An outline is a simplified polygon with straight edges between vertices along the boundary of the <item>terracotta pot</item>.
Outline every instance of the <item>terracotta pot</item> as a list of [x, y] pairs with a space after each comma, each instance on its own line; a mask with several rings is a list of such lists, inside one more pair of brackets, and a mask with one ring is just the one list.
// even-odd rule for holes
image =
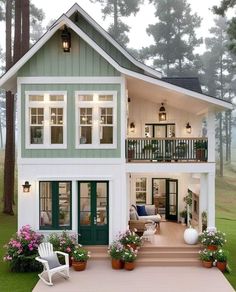
[[127, 270], [133, 270], [135, 267], [135, 262], [125, 262], [124, 264], [124, 268]]
[[222, 271], [223, 272], [226, 270], [227, 262], [219, 262], [217, 261], [216, 265], [218, 269]]
[[114, 269], [122, 269], [124, 266], [124, 262], [122, 260], [118, 259], [114, 259], [112, 258], [111, 262], [113, 270]]
[[133, 248], [131, 249], [135, 250], [139, 247], [137, 245], [133, 243], [128, 243], [130, 244], [126, 244], [126, 248], [128, 249]]
[[213, 266], [213, 262], [211, 261], [202, 261], [203, 266], [206, 268], [211, 268]]
[[213, 251], [215, 251], [219, 248], [215, 245], [209, 245], [208, 247], [207, 245], [207, 249]]
[[73, 259], [72, 264], [72, 265], [75, 271], [81, 271], [85, 270], [87, 263], [87, 262], [74, 261]]

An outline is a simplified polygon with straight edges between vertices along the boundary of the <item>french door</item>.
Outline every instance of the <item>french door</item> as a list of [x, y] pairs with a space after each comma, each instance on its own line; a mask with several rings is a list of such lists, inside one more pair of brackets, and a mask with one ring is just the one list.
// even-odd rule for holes
[[108, 200], [109, 196], [108, 193], [108, 189], [109, 183], [106, 181], [79, 181], [78, 184], [78, 218], [79, 222], [78, 223], [79, 243], [87, 245], [103, 245], [108, 244], [108, 214], [109, 204]]
[[178, 180], [172, 179], [167, 179], [166, 182], [166, 219], [168, 220], [177, 221], [178, 213]]

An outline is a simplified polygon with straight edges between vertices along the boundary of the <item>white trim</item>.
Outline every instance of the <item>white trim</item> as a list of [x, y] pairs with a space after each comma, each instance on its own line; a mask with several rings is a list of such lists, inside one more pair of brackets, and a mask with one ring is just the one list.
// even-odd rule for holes
[[17, 78], [19, 83], [24, 84], [105, 84], [120, 84], [124, 78], [120, 77], [98, 77], [90, 76], [86, 77], [62, 76], [55, 77], [49, 76], [40, 76], [36, 77], [19, 77]]
[[121, 150], [121, 157], [123, 158], [123, 162], [125, 165], [125, 143], [121, 142], [124, 141], [125, 141], [127, 136], [127, 121], [126, 110], [127, 104], [126, 87], [126, 80], [124, 75], [122, 75], [121, 91], [120, 98], [120, 136], [121, 146], [120, 144]]
[[137, 60], [131, 55], [117, 42], [90, 16], [76, 3], [67, 11], [66, 16], [69, 18], [74, 12], [78, 11], [96, 30], [100, 33], [127, 58], [129, 60], [135, 65], [140, 68], [141, 68], [146, 72], [150, 74], [159, 78], [163, 77], [162, 76], [162, 73], [153, 69], [142, 63]]
[[[75, 142], [76, 149], [117, 149], [117, 91], [108, 91], [104, 90], [104, 91], [95, 90], [91, 91], [75, 91], [75, 109], [76, 113], [75, 130], [76, 144]], [[113, 144], [100, 144], [100, 140], [99, 136], [100, 130], [100, 126], [99, 121], [100, 117], [99, 110], [102, 107], [109, 107], [113, 109], [113, 124], [111, 125], [113, 128]], [[79, 144], [79, 133], [78, 129], [80, 128], [79, 117], [79, 108], [92, 108], [92, 144]], [[97, 100], [87, 101], [79, 101], [78, 98], [79, 95], [93, 95], [93, 97], [100, 95], [113, 95], [113, 101], [101, 101]]]
[[[18, 159], [21, 158], [22, 153], [21, 152], [22, 134], [21, 135], [22, 130], [21, 113], [21, 84], [17, 78], [17, 102], [16, 100], [17, 108], [16, 114], [17, 120], [17, 155]], [[19, 213], [19, 210], [18, 211]]]
[[119, 165], [123, 164], [123, 160], [120, 158], [18, 158], [18, 165]]
[[[67, 91], [45, 91], [39, 90], [41, 91], [25, 91], [25, 148], [28, 149], [67, 149], [67, 129], [68, 125], [67, 116]], [[48, 121], [48, 124], [43, 123], [44, 143], [40, 144], [31, 144], [30, 139], [29, 108], [31, 107], [40, 108], [44, 108], [44, 120]], [[63, 109], [63, 144], [51, 144], [50, 141], [51, 126], [50, 121], [50, 107], [61, 108]], [[29, 95], [42, 95], [46, 98], [48, 98], [48, 100], [40, 101], [34, 102], [36, 101], [29, 101]], [[60, 95], [64, 95], [64, 101], [49, 101], [49, 95], [51, 94]]]

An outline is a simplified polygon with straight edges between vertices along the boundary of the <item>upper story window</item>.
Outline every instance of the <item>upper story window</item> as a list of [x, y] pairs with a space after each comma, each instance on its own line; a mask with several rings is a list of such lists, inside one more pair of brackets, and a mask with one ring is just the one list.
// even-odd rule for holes
[[56, 148], [66, 148], [66, 92], [26, 92], [26, 147], [29, 149]]
[[76, 147], [79, 148], [116, 148], [117, 119], [116, 115], [117, 109], [117, 92], [76, 92]]

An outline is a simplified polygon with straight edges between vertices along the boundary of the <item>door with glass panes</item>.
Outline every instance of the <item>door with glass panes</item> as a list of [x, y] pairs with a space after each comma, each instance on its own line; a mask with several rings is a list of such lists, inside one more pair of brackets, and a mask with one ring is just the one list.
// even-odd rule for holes
[[79, 220], [78, 224], [79, 242], [83, 244], [90, 245], [99, 245], [108, 244], [108, 189], [109, 183], [106, 181], [83, 181], [78, 183], [79, 197], [79, 207], [78, 205], [79, 214], [78, 218]]

